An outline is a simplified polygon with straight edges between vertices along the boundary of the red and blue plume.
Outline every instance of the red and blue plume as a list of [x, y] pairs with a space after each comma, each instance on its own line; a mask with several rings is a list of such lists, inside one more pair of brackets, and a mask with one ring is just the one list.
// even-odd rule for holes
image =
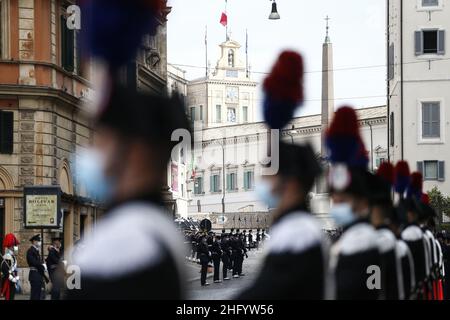
[[131, 1], [123, 0], [83, 0], [81, 3], [82, 17], [81, 36], [83, 44], [83, 55], [92, 56], [96, 57], [106, 62], [112, 70], [116, 70], [130, 60], [135, 57], [143, 36], [146, 34], [154, 35], [159, 24], [163, 16], [162, 13], [165, 7], [165, 0], [135, 0]]
[[426, 205], [430, 205], [430, 198], [428, 194], [427, 193], [423, 193], [421, 196], [421, 202]]
[[416, 197], [416, 199], [421, 200], [422, 196], [423, 182], [423, 177], [421, 173], [419, 172], [413, 172], [411, 175], [410, 183], [408, 187], [407, 194], [407, 198]]
[[430, 196], [426, 193], [422, 193], [422, 197], [421, 195], [420, 200], [423, 204], [430, 205]]
[[263, 105], [263, 111], [265, 120], [271, 129], [283, 129], [293, 117], [295, 109], [304, 101], [303, 88], [303, 59], [299, 53], [291, 51], [282, 52], [269, 75], [264, 81], [263, 87], [265, 94]]
[[395, 169], [393, 165], [389, 162], [383, 162], [377, 171], [377, 176], [381, 177], [385, 182], [392, 186], [393, 184], [394, 186], [395, 173]]
[[350, 163], [349, 164], [350, 167], [363, 169], [366, 170], [368, 169], [369, 159], [369, 154], [365, 147], [364, 143], [359, 135], [358, 147], [357, 151], [354, 157]]
[[19, 243], [17, 239], [14, 235], [14, 234], [11, 233], [6, 235], [3, 241], [3, 248], [8, 248], [13, 247], [18, 245]]
[[410, 171], [408, 163], [405, 161], [400, 161], [396, 164], [395, 169], [395, 180], [394, 187], [395, 191], [401, 195], [402, 196], [405, 192], [410, 182]]
[[329, 160], [333, 163], [345, 163], [351, 165], [355, 160], [359, 155], [359, 157], [363, 156], [365, 149], [360, 137], [357, 115], [354, 109], [347, 106], [345, 106], [338, 109], [335, 113], [334, 117], [326, 134], [325, 140], [328, 151]]

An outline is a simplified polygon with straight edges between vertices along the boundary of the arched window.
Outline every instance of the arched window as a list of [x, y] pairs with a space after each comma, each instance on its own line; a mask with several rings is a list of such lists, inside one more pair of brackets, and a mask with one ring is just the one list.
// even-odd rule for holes
[[228, 55], [228, 63], [229, 67], [233, 67], [235, 66], [234, 51], [230, 49]]

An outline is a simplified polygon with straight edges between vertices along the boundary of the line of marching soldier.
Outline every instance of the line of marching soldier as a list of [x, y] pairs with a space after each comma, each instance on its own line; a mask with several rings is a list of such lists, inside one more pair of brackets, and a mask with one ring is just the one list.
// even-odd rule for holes
[[[191, 255], [188, 260], [197, 261], [201, 266], [201, 285], [206, 286], [210, 284], [206, 280], [208, 269], [211, 263], [214, 270], [213, 279], [215, 284], [231, 279], [228, 273], [231, 271], [233, 278], [238, 278], [244, 276], [243, 269], [244, 258], [248, 257], [247, 252], [253, 248], [257, 248], [260, 242], [266, 235], [264, 228], [262, 234], [258, 228], [254, 242], [253, 237], [252, 230], [249, 230], [248, 235], [246, 230], [241, 231], [232, 229], [228, 234], [224, 228], [221, 234], [199, 232], [195, 234], [191, 232], [185, 233], [185, 244], [191, 245]], [[222, 262], [222, 281], [220, 278], [220, 266]]]

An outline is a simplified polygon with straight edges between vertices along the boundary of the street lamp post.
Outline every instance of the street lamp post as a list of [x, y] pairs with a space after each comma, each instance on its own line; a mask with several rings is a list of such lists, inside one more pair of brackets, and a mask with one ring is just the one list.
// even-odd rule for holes
[[275, 1], [276, 0], [273, 0], [272, 4], [272, 8], [271, 12], [269, 16], [269, 20], [279, 20], [280, 18], [280, 16], [277, 9], [277, 5]]
[[291, 140], [291, 143], [294, 144], [294, 136], [292, 135], [299, 133], [297, 132], [299, 131], [295, 130], [295, 126], [293, 124], [291, 130], [286, 131], [286, 135], [290, 136]]
[[372, 173], [374, 171], [374, 167], [373, 162], [374, 164], [373, 153], [373, 131], [372, 124], [369, 122], [367, 122], [368, 125], [370, 129], [370, 145], [371, 151], [370, 149], [371, 155], [370, 154], [371, 162], [371, 169]]
[[225, 150], [224, 146], [225, 144], [225, 140], [223, 140], [221, 144], [220, 142], [219, 144], [222, 148], [222, 214], [226, 213], [225, 212], [225, 197], [226, 193], [225, 188], [226, 187], [225, 182]]

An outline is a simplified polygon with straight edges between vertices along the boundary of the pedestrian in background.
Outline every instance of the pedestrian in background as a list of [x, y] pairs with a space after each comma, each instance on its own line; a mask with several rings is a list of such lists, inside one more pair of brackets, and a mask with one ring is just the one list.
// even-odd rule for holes
[[18, 275], [17, 262], [18, 247], [19, 243], [15, 235], [10, 233], [11, 234], [7, 234], [3, 240], [3, 244], [4, 253], [3, 258], [0, 264], [0, 284], [0, 295], [6, 299], [4, 300], [15, 300], [16, 289], [20, 289], [20, 279]]
[[29, 274], [29, 280], [31, 288], [30, 296], [30, 300], [41, 300], [45, 295], [42, 290], [44, 285], [44, 280], [47, 284], [49, 281], [45, 274], [46, 270], [46, 266], [43, 262], [41, 258], [40, 251], [42, 243], [41, 236], [38, 234], [29, 239], [32, 245], [27, 251], [26, 258], [27, 262], [30, 269]]
[[48, 255], [46, 259], [46, 263], [49, 276], [52, 285], [51, 294], [51, 300], [60, 300], [61, 296], [61, 290], [63, 289], [65, 272], [65, 266], [63, 260], [63, 254], [62, 250], [61, 245], [62, 238], [58, 237], [52, 237], [52, 245], [48, 249]]

